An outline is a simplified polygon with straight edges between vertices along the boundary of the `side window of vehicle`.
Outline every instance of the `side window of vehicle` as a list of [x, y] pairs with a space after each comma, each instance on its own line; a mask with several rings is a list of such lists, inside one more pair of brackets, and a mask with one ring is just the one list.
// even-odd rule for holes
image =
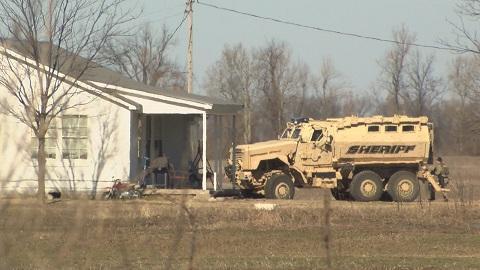
[[316, 141], [320, 140], [323, 136], [323, 131], [321, 130], [314, 130], [311, 140], [312, 141]]
[[385, 127], [385, 132], [396, 132], [397, 130], [397, 126], [393, 125], [388, 125], [386, 126]]
[[414, 132], [415, 130], [414, 125], [406, 125], [402, 126], [402, 132]]
[[378, 125], [370, 125], [372, 126], [368, 126], [368, 132], [379, 132], [379, 130], [380, 130]]

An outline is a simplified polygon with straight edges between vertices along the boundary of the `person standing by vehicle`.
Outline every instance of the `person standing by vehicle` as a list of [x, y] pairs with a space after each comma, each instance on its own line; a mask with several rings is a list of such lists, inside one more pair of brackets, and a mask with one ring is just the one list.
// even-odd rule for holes
[[[449, 172], [448, 168], [444, 163], [442, 157], [438, 157], [433, 168], [431, 172], [436, 178], [441, 188], [445, 188], [448, 182], [448, 178]], [[433, 188], [431, 188], [431, 200], [435, 200], [435, 192]], [[442, 193], [445, 201], [449, 201], [445, 193]]]

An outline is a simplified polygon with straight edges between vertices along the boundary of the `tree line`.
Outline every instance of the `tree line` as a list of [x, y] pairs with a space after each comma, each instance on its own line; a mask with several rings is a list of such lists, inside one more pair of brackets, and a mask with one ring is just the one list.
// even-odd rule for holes
[[[458, 13], [462, 19], [459, 24], [451, 23], [456, 35], [455, 42], [441, 41], [442, 45], [458, 52], [448, 65], [447, 74], [440, 74], [437, 69], [440, 65], [436, 60], [434, 52], [426, 53], [415, 46], [416, 34], [403, 25], [392, 30], [392, 38], [395, 42], [377, 61], [380, 72], [372, 82], [370, 89], [356, 89], [345, 75], [335, 67], [334, 59], [328, 58], [321, 60], [318, 66], [313, 68], [301, 60], [293, 59], [294, 50], [287, 42], [273, 39], [261, 46], [250, 48], [241, 43], [225, 45], [220, 56], [206, 71], [202, 87], [208, 95], [220, 97], [244, 105], [244, 110], [239, 116], [241, 122], [237, 125], [238, 143], [248, 143], [275, 138], [281, 133], [290, 118], [303, 116], [318, 119], [356, 115], [360, 116], [405, 114], [411, 116], [428, 116], [435, 126], [435, 147], [444, 154], [471, 155], [480, 155], [479, 143], [480, 135], [480, 114], [476, 109], [480, 99], [479, 65], [480, 41], [476, 38], [475, 31], [470, 31], [463, 22], [463, 18], [474, 19], [480, 15], [480, 0], [460, 0], [458, 4]], [[169, 49], [175, 45], [170, 43], [165, 26], [158, 36], [153, 34], [148, 24], [135, 36], [112, 41], [103, 52], [105, 63], [135, 80], [166, 89], [181, 91], [185, 88], [185, 72], [169, 58]]]
[[221, 97], [243, 104], [245, 109], [240, 116], [241, 120], [239, 141], [247, 143], [274, 138], [284, 129], [286, 121], [293, 117], [304, 116], [319, 119], [356, 115], [360, 116], [405, 114], [411, 116], [427, 116], [435, 123], [436, 147], [444, 153], [476, 155], [480, 153], [478, 147], [479, 131], [478, 127], [479, 115], [476, 109], [479, 101], [478, 81], [480, 69], [480, 62], [476, 54], [457, 55], [449, 64], [447, 76], [440, 76], [435, 68], [437, 64], [434, 54], [426, 54], [408, 44], [415, 42], [415, 35], [403, 26], [393, 31], [393, 39], [399, 42], [391, 47], [378, 62], [380, 73], [370, 89], [359, 91], [352, 86], [347, 77], [336, 68], [332, 59], [326, 57], [320, 64], [318, 71], [314, 71], [304, 62], [292, 60], [292, 50], [285, 42], [272, 40], [260, 48], [246, 48], [243, 44], [225, 45], [220, 57], [207, 71], [204, 87], [208, 94]]
[[[207, 69], [202, 86], [208, 95], [220, 97], [243, 105], [244, 109], [237, 125], [238, 143], [248, 143], [275, 138], [281, 133], [290, 118], [303, 116], [318, 119], [356, 115], [360, 116], [405, 114], [411, 116], [428, 116], [435, 125], [435, 142], [437, 149], [446, 154], [471, 155], [480, 155], [479, 142], [480, 137], [479, 114], [475, 109], [480, 100], [480, 61], [477, 54], [465, 44], [447, 45], [453, 48], [464, 48], [467, 53], [455, 55], [447, 67], [447, 74], [440, 74], [434, 53], [426, 53], [412, 45], [416, 40], [416, 35], [402, 25], [392, 31], [392, 39], [396, 41], [377, 61], [380, 72], [372, 82], [370, 89], [359, 90], [352, 85], [348, 77], [336, 68], [332, 58], [324, 58], [315, 69], [300, 60], [294, 59], [294, 50], [287, 42], [273, 39], [258, 47], [249, 48], [241, 43], [225, 45], [219, 58]], [[170, 56], [175, 44], [169, 37], [169, 30], [165, 27], [156, 35], [149, 25], [144, 25], [133, 35], [110, 40], [100, 53], [101, 63], [137, 81], [171, 91], [185, 91], [186, 74], [181, 66]]]

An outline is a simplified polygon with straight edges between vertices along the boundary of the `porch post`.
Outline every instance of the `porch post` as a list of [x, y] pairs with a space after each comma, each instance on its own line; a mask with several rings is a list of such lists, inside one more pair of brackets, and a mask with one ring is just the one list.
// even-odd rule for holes
[[224, 148], [223, 131], [223, 118], [222, 116], [218, 116], [217, 136], [218, 140], [218, 151], [217, 155], [218, 163], [217, 172], [217, 176], [221, 180], [217, 183], [219, 183], [219, 187], [222, 191], [223, 189], [224, 174], [223, 163], [223, 152]]
[[140, 121], [141, 142], [139, 154], [139, 162], [138, 173], [141, 173], [144, 168], [145, 163], [145, 159], [144, 158], [146, 154], [146, 153], [147, 129], [146, 127], [147, 123], [147, 119], [146, 114], [142, 114], [140, 115], [141, 123]]
[[207, 116], [206, 112], [203, 112], [202, 117], [202, 189], [205, 190], [207, 189], [206, 183], [207, 184], [206, 178], [207, 180], [207, 163], [208, 165], [207, 158], [207, 154], [206, 156], [207, 150], [207, 129], [206, 131], [207, 125]]
[[236, 183], [236, 179], [235, 179], [237, 167], [236, 166], [236, 118], [235, 113], [232, 117], [232, 135], [231, 133], [232, 139], [232, 150], [231, 157], [233, 165], [232, 176], [231, 180], [232, 184], [232, 187], [235, 191]]
[[138, 134], [139, 128], [141, 121], [141, 117], [137, 111], [130, 111], [130, 168], [129, 179], [132, 181], [136, 179], [138, 172], [138, 165], [139, 161], [138, 154]]
[[[221, 142], [220, 144], [219, 124], [220, 116], [216, 115], [214, 117], [214, 146], [213, 144], [214, 152], [214, 156], [215, 163], [214, 170], [216, 173], [217, 179], [222, 179], [220, 176], [220, 164], [221, 160], [220, 153], [220, 148]], [[217, 188], [217, 186], [214, 187]]]

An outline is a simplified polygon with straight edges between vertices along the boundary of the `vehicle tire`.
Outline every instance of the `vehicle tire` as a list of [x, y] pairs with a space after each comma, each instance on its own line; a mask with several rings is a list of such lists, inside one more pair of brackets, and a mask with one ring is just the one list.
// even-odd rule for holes
[[376, 173], [372, 171], [366, 170], [367, 171], [362, 171], [354, 175], [353, 179], [350, 185], [350, 189], [349, 191], [352, 198], [356, 201], [362, 201], [366, 202], [371, 201], [377, 201], [381, 198], [383, 191], [383, 184], [380, 176]]
[[415, 174], [411, 172], [407, 171], [398, 171], [391, 176], [387, 185], [387, 191], [394, 201], [401, 202], [411, 202], [417, 199], [420, 191], [420, 184]]
[[290, 176], [282, 173], [280, 174], [276, 174], [269, 178], [265, 186], [265, 197], [268, 199], [293, 199], [295, 192], [294, 184]]
[[137, 190], [133, 190], [132, 194], [132, 198], [135, 199], [140, 199], [142, 197], [142, 193], [141, 192]]

